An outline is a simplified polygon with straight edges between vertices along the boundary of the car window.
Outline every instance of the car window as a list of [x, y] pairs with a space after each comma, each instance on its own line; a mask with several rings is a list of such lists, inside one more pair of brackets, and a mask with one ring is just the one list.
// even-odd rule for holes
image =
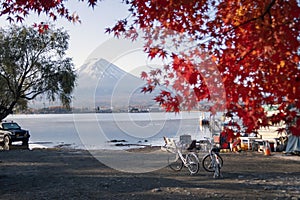
[[4, 130], [15, 129], [20, 129], [20, 126], [18, 124], [14, 123], [3, 123], [2, 126]]

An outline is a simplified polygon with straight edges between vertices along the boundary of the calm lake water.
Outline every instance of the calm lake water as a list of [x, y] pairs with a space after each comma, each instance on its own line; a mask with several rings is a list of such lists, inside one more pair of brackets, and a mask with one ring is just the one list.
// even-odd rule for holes
[[179, 114], [169, 113], [106, 113], [100, 114], [96, 113], [82, 114], [44, 114], [22, 115], [11, 115], [5, 119], [8, 121], [13, 120], [20, 124], [23, 128], [29, 130], [31, 135], [30, 142], [30, 147], [49, 147], [62, 146], [83, 149], [109, 149], [123, 148], [125, 147], [115, 146], [116, 143], [108, 142], [116, 140], [120, 143], [126, 145], [130, 144], [145, 145], [164, 145], [163, 136], [177, 138], [181, 135], [187, 134], [192, 135], [193, 140], [209, 136], [208, 130], [200, 130], [199, 125], [199, 119], [202, 113], [198, 112], [184, 112]]

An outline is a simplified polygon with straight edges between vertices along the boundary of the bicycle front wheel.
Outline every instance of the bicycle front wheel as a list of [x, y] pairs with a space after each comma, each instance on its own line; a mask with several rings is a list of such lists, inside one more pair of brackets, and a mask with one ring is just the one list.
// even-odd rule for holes
[[[215, 171], [212, 160], [210, 154], [208, 154], [204, 156], [202, 160], [202, 167], [203, 167], [205, 171], [209, 172], [213, 172]], [[220, 169], [223, 165], [223, 161], [222, 157], [218, 154], [217, 154], [219, 162], [219, 167]]]
[[195, 175], [194, 174], [198, 173], [199, 169], [199, 160], [197, 156], [198, 155], [196, 155], [193, 153], [188, 153], [186, 157], [187, 166], [189, 171], [190, 171], [191, 175]]
[[180, 171], [183, 167], [183, 163], [181, 159], [177, 153], [176, 155], [174, 154], [171, 155], [171, 153], [168, 157], [168, 165], [172, 170], [176, 171]]

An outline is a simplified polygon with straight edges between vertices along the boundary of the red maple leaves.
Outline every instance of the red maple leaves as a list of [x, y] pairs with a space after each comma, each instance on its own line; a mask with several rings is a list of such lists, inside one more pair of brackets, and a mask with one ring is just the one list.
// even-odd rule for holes
[[[178, 0], [174, 1], [166, 0], [130, 0], [124, 1], [129, 7], [130, 16], [117, 22], [115, 26], [105, 29], [109, 33], [113, 33], [117, 38], [122, 35], [133, 40], [138, 37], [137, 30], [141, 30], [144, 34], [138, 35], [145, 39], [145, 49], [150, 59], [157, 58], [168, 60], [168, 64], [161, 68], [147, 73], [142, 73], [142, 78], [146, 79], [148, 84], [142, 91], [147, 92], [153, 91], [157, 85], [167, 85], [170, 91], [162, 90], [155, 100], [165, 107], [167, 111], [178, 111], [182, 109], [192, 109], [199, 106], [198, 102], [207, 99], [212, 102], [211, 111], [214, 112], [227, 110], [238, 114], [243, 120], [245, 126], [251, 131], [262, 126], [267, 126], [272, 122], [276, 123], [281, 120], [290, 123], [300, 109], [300, 72], [299, 61], [300, 9], [297, 0], [283, 1], [272, 0], [268, 1], [255, 0], [249, 1], [224, 0], [218, 1]], [[61, 0], [42, 1], [19, 0], [17, 1], [6, 1], [1, 4], [0, 16], [6, 15], [9, 20], [21, 21], [32, 10], [38, 13], [44, 12], [55, 20], [57, 16], [65, 17], [69, 20], [79, 20], [75, 16], [71, 16]], [[278, 114], [268, 117], [262, 105], [278, 105], [277, 112]], [[294, 134], [299, 134], [299, 120], [291, 126], [290, 131]], [[87, 0], [90, 6], [95, 6], [98, 0]], [[296, 111], [290, 112], [290, 104], [294, 107]]]
[[[44, 13], [50, 17], [54, 20], [56, 20], [58, 16], [59, 17], [63, 17], [72, 22], [78, 22], [80, 21], [78, 15], [77, 15], [73, 13], [71, 14], [69, 10], [64, 5], [65, 1], [59, 0], [41, 0], [37, 1], [31, 0], [14, 0], [16, 1], [8, 0], [10, 1], [5, 1], [1, 3], [0, 12], [0, 16], [7, 16], [7, 20], [11, 21], [21, 22], [23, 21], [25, 17], [27, 17], [30, 12], [32, 11], [38, 14]], [[97, 4], [98, 0], [87, 0], [88, 6], [93, 7]]]
[[[167, 80], [174, 93], [167, 93], [163, 92], [155, 99], [171, 111], [170, 107], [190, 109], [198, 105], [197, 102], [207, 98], [216, 104], [211, 109], [215, 112], [225, 107], [217, 105], [225, 105], [227, 110], [237, 113], [243, 120], [246, 127], [251, 131], [270, 124], [270, 120], [274, 122], [281, 120], [288, 122], [287, 114], [268, 117], [262, 105], [281, 105], [281, 109], [278, 109], [279, 113], [289, 113], [288, 106], [294, 104], [299, 111], [300, 107], [299, 99], [300, 95], [299, 42], [299, 28], [300, 10], [296, 0], [287, 2], [283, 1], [222, 1], [217, 2], [192, 0], [190, 1], [150, 1], [134, 0], [128, 2], [135, 26], [145, 31], [146, 51], [151, 59], [164, 53], [162, 57], [172, 60], [162, 75], [151, 76], [147, 78]], [[168, 50], [166, 42], [171, 43], [176, 49]], [[184, 48], [189, 41], [191, 45], [187, 48]], [[290, 131], [296, 131], [293, 127]], [[210, 13], [214, 11], [214, 16]], [[161, 44], [158, 49], [157, 44]], [[177, 101], [173, 101], [176, 96]]]

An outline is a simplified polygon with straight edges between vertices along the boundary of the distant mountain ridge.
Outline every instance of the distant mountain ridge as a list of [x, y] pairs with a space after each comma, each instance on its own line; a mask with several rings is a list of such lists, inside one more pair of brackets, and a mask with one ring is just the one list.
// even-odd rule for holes
[[133, 104], [146, 105], [150, 105], [155, 103], [153, 99], [156, 94], [145, 94], [141, 93], [141, 88], [146, 84], [143, 80], [131, 74], [126, 72], [115, 65], [102, 58], [97, 59], [91, 59], [82, 65], [78, 71], [78, 83], [74, 95], [74, 107], [91, 106], [100, 106], [104, 105], [109, 106], [128, 106]]

